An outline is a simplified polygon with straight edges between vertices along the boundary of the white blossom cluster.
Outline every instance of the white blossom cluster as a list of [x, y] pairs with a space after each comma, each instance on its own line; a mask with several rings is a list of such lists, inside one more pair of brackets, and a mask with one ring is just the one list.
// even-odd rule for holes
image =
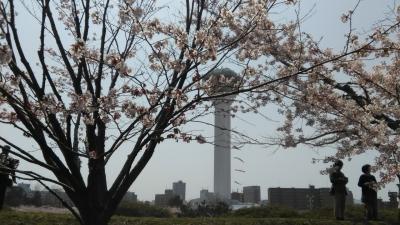
[[[373, 169], [380, 172], [380, 184], [384, 184], [393, 181], [400, 173], [400, 135], [399, 85], [400, 79], [399, 75], [398, 39], [399, 19], [397, 15], [395, 22], [392, 26], [379, 26], [368, 36], [363, 41], [356, 33], [350, 34], [347, 49], [344, 57], [342, 52], [335, 53], [331, 50], [312, 52], [323, 61], [338, 57], [339, 58], [314, 69], [300, 79], [291, 79], [287, 86], [278, 88], [282, 94], [291, 100], [280, 103], [282, 107], [282, 113], [287, 116], [284, 125], [278, 130], [283, 133], [283, 138], [278, 142], [286, 147], [291, 147], [301, 144], [307, 144], [318, 148], [327, 145], [338, 148], [336, 155], [326, 158], [331, 161], [340, 158], [351, 158], [356, 155], [363, 154], [373, 151], [377, 153]], [[341, 18], [343, 22], [348, 22], [351, 18], [353, 12], [349, 12]]]

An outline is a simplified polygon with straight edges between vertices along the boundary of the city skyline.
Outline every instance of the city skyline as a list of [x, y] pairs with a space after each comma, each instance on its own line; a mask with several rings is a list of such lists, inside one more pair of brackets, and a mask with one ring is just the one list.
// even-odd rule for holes
[[[301, 201], [289, 196], [293, 196], [302, 198], [308, 194], [306, 193], [316, 193], [324, 196], [324, 204], [329, 203], [333, 203], [333, 198], [330, 194], [330, 187], [316, 187], [310, 184], [308, 187], [260, 187], [259, 185], [243, 186], [242, 190], [231, 191], [231, 195], [230, 200], [235, 200], [239, 197], [241, 203], [253, 203], [261, 205], [265, 201], [269, 204], [275, 204], [279, 201], [283, 201], [282, 204], [291, 204], [291, 202]], [[190, 199], [181, 198], [186, 195], [186, 183], [181, 180], [171, 183], [171, 188], [167, 188], [159, 192], [164, 192], [163, 194], [155, 193], [153, 199], [147, 200], [141, 199], [136, 192], [132, 191], [127, 192], [124, 199], [130, 201], [136, 201], [149, 202], [158, 205], [168, 206], [168, 199], [178, 196], [184, 202], [190, 202], [197, 199], [206, 199], [211, 196], [215, 200], [225, 201], [216, 196], [215, 193], [207, 189], [201, 189], [198, 194], [198, 195]], [[43, 192], [49, 192], [45, 189], [36, 189], [32, 183], [24, 181], [15, 185], [11, 189], [16, 187], [21, 189], [27, 193], [36, 191]], [[350, 189], [347, 199], [349, 204], [361, 204], [361, 199], [354, 198], [353, 193]], [[388, 199], [377, 198], [382, 201], [387, 201], [391, 199], [398, 199], [390, 195], [396, 194], [394, 195], [397, 196], [397, 192], [387, 192]], [[64, 193], [64, 191], [58, 187], [54, 186], [51, 189], [59, 193]], [[51, 201], [62, 207], [61, 203], [56, 201], [58, 200], [53, 196]], [[260, 194], [262, 189], [265, 189], [267, 193], [264, 197]], [[63, 194], [63, 198], [67, 198], [67, 196]], [[238, 202], [231, 202], [231, 204], [235, 204]], [[298, 195], [294, 193], [298, 191]], [[160, 205], [160, 198], [162, 202]]]

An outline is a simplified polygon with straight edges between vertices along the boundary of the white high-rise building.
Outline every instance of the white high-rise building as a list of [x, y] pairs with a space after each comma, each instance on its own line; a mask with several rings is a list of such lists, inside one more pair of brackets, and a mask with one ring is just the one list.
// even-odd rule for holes
[[231, 142], [230, 131], [231, 129], [230, 108], [232, 100], [228, 98], [218, 99], [219, 100], [214, 101], [215, 112], [214, 135], [214, 192], [218, 198], [225, 199], [230, 199], [231, 189]]
[[[214, 192], [217, 198], [224, 200], [230, 199], [231, 191], [231, 117], [230, 108], [236, 95], [228, 95], [230, 96], [221, 97], [214, 99], [215, 114], [214, 133]], [[233, 71], [229, 69], [216, 69], [209, 74], [208, 80], [211, 84], [212, 89], [211, 94], [213, 96], [234, 91], [238, 80], [237, 74]]]

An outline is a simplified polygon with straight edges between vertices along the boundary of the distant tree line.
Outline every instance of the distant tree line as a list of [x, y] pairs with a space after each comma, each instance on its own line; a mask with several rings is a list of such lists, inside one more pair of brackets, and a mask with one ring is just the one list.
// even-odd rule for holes
[[22, 205], [42, 206], [42, 196], [41, 191], [32, 191], [28, 193], [22, 188], [20, 187], [13, 187], [9, 189], [8, 189], [5, 200], [5, 205], [8, 206], [14, 207]]

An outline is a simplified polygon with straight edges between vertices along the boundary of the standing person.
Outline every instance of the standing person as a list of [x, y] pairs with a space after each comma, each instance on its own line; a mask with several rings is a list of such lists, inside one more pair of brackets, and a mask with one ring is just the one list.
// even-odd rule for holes
[[347, 182], [348, 184], [348, 178], [341, 172], [342, 166], [343, 168], [343, 163], [341, 160], [337, 160], [333, 165], [332, 171], [330, 174], [330, 180], [332, 184], [331, 194], [334, 196], [335, 206], [334, 213], [337, 220], [344, 220], [345, 202], [347, 193], [346, 186]]
[[[6, 187], [11, 187], [13, 182], [16, 183], [15, 171], [14, 171], [18, 165], [18, 160], [14, 159], [8, 155], [10, 150], [10, 146], [3, 146], [2, 149], [2, 153], [0, 153], [0, 210], [2, 209], [5, 197]], [[9, 178], [10, 174], [12, 177], [12, 179]]]
[[367, 165], [362, 166], [362, 170], [363, 174], [361, 175], [359, 179], [358, 186], [362, 188], [362, 201], [365, 205], [366, 211], [366, 216], [368, 220], [376, 220], [378, 211], [377, 206], [377, 182], [374, 176], [370, 174], [371, 172], [371, 167], [369, 164], [365, 164]]

